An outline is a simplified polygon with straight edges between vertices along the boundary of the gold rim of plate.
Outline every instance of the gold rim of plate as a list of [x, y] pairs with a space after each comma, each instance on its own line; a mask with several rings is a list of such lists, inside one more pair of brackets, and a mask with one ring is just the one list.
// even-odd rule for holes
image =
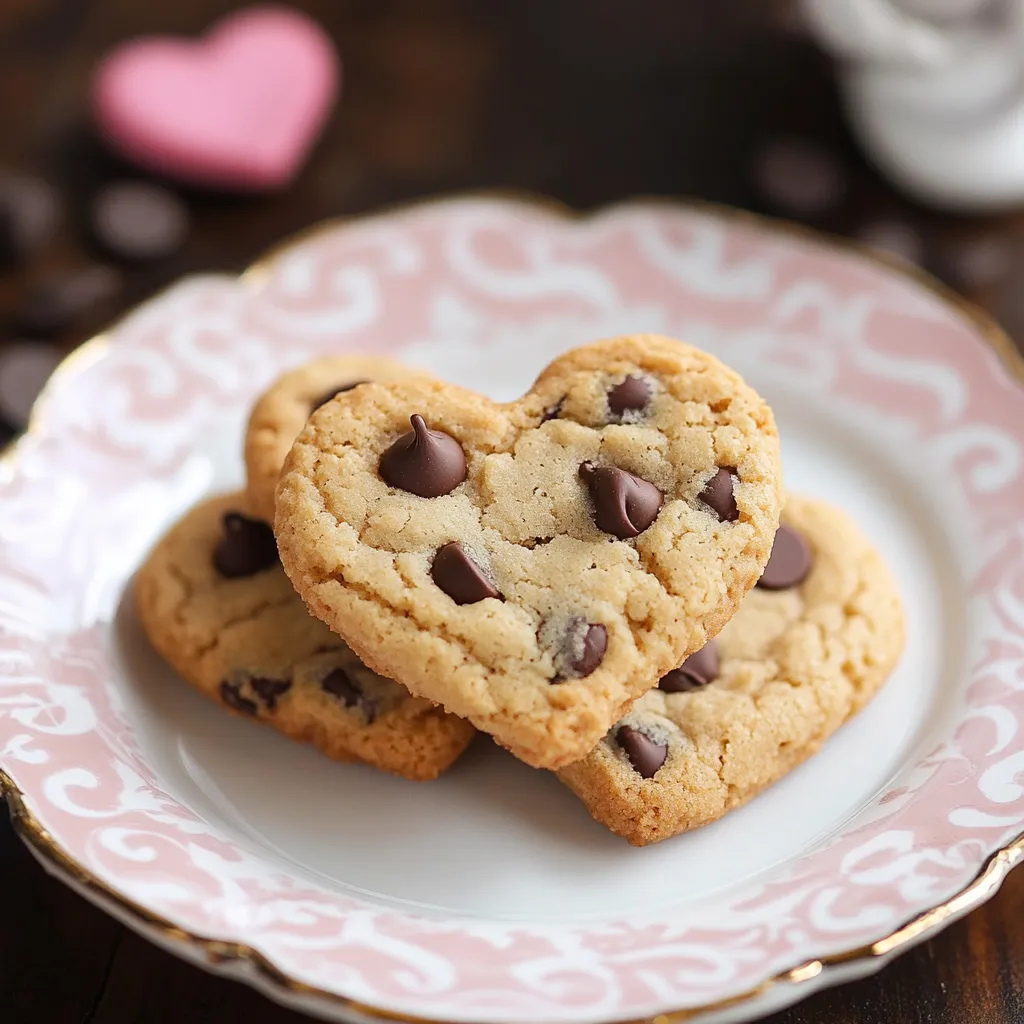
[[[809, 227], [703, 201], [641, 196], [588, 211], [578, 211], [553, 198], [514, 190], [486, 190], [443, 194], [430, 198], [388, 205], [363, 214], [333, 218], [301, 231], [268, 251], [236, 278], [246, 282], [263, 280], [271, 264], [293, 248], [347, 224], [388, 217], [401, 212], [467, 199], [512, 201], [563, 219], [583, 220], [619, 206], [643, 205], [706, 213], [721, 220], [747, 224], [769, 233], [787, 234], [826, 249], [853, 254], [919, 285], [968, 322], [995, 351], [1009, 374], [1024, 386], [1024, 357], [993, 317], [918, 267], [857, 242], [823, 234]], [[120, 894], [69, 856], [30, 811], [22, 793], [7, 773], [0, 768], [0, 796], [5, 797], [15, 831], [45, 867], [74, 881], [94, 902], [111, 904], [143, 933], [156, 931], [171, 944], [182, 944], [200, 952], [206, 963], [215, 968], [229, 961], [250, 964], [258, 980], [280, 997], [291, 994], [306, 997], [370, 1018], [414, 1024], [452, 1024], [443, 1019], [394, 1013], [302, 982], [288, 975], [252, 946], [194, 934]], [[974, 879], [950, 898], [916, 916], [874, 942], [799, 963], [769, 977], [753, 987], [728, 998], [657, 1014], [653, 1017], [622, 1020], [615, 1024], [682, 1024], [699, 1016], [753, 1002], [777, 987], [806, 985], [837, 966], [883, 960], [921, 940], [992, 898], [1011, 869], [1024, 857], [1023, 832], [990, 855]], [[102, 357], [108, 346], [113, 327], [77, 347], [57, 367], [51, 379], [73, 377]], [[41, 432], [50, 390], [49, 383], [35, 403], [26, 431], [0, 454], [0, 470], [4, 476], [10, 473], [24, 439]]]

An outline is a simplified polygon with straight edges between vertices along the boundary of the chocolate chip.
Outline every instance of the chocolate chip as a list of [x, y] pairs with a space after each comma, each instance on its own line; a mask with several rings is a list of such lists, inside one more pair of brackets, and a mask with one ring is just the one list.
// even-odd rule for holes
[[581, 617], [574, 617], [565, 632], [556, 661], [558, 672], [553, 682], [560, 682], [567, 679], [582, 678], [587, 676], [597, 669], [603, 660], [607, 646], [607, 630], [604, 625], [590, 623]]
[[738, 519], [739, 513], [736, 503], [734, 493], [735, 469], [722, 466], [716, 473], [705, 485], [698, 498], [716, 514], [720, 522], [733, 522]]
[[562, 410], [567, 396], [563, 395], [556, 403], [546, 409], [541, 420], [542, 423], [558, 418]]
[[809, 546], [796, 531], [785, 525], [781, 525], [776, 533], [770, 558], [757, 586], [770, 590], [780, 590], [787, 589], [802, 583], [811, 570], [813, 560]]
[[344, 384], [325, 393], [318, 399], [314, 403], [311, 411], [315, 411], [320, 408], [339, 394], [352, 390], [362, 384], [369, 382], [366, 380], [357, 380], [350, 383]]
[[219, 692], [222, 701], [228, 706], [245, 714], [254, 715], [258, 714], [258, 706], [255, 701], [243, 696], [241, 692], [241, 687], [239, 683], [225, 680], [220, 683]]
[[767, 199], [778, 207], [792, 214], [807, 217], [822, 215], [837, 207], [845, 195], [848, 183], [845, 169], [830, 153], [809, 140], [797, 137], [772, 141], [755, 156], [753, 171], [755, 182]]
[[61, 361], [62, 353], [58, 347], [49, 343], [24, 341], [7, 345], [0, 353], [0, 415], [5, 423], [16, 429], [22, 429], [28, 422], [34, 402], [52, 372]]
[[352, 679], [344, 669], [338, 667], [333, 669], [321, 680], [321, 686], [323, 690], [342, 701], [346, 707], [355, 706], [363, 696], [363, 690], [358, 681]]
[[133, 262], [143, 262], [167, 257], [180, 248], [187, 234], [189, 218], [185, 204], [168, 190], [146, 182], [136, 181], [120, 181], [107, 185], [94, 198], [91, 214], [91, 226], [95, 238], [106, 250], [120, 258]]
[[686, 692], [701, 688], [717, 678], [719, 671], [719, 658], [715, 642], [711, 639], [703, 647], [689, 656], [682, 665], [663, 676], [658, 685], [662, 691], [672, 693]]
[[365, 696], [362, 685], [354, 679], [341, 667], [337, 667], [329, 672], [320, 683], [323, 690], [341, 701], [345, 707], [349, 708], [358, 706], [362, 711], [368, 723], [372, 723], [376, 717], [377, 709], [375, 704]]
[[459, 605], [471, 604], [489, 598], [501, 598], [499, 592], [465, 551], [458, 542], [450, 542], [439, 549], [435, 554], [431, 568], [431, 575], [436, 585]]
[[29, 287], [16, 305], [13, 314], [14, 325], [25, 334], [37, 337], [49, 337], [75, 325], [90, 309], [112, 298], [121, 287], [121, 276], [111, 267], [96, 265], [77, 270], [52, 274], [37, 281]]
[[254, 677], [249, 680], [249, 685], [251, 689], [268, 710], [275, 711], [277, 704], [277, 699], [291, 688], [291, 681], [269, 677]]
[[896, 257], [908, 263], [922, 263], [924, 256], [925, 244], [920, 234], [909, 224], [896, 220], [882, 220], [868, 223], [858, 229], [855, 236], [857, 240], [882, 253]]
[[60, 204], [55, 190], [39, 178], [4, 174], [0, 179], [0, 267], [9, 268], [21, 264], [52, 237], [58, 221]]
[[609, 391], [607, 397], [609, 409], [613, 416], [620, 418], [626, 413], [642, 410], [647, 406], [651, 396], [651, 389], [649, 383], [642, 377], [630, 375]]
[[667, 758], [668, 748], [667, 743], [658, 743], [644, 732], [628, 725], [621, 725], [617, 732], [616, 740], [626, 754], [636, 772], [644, 779], [651, 779], [664, 764]]
[[447, 433], [428, 429], [422, 416], [414, 413], [410, 418], [413, 430], [401, 436], [381, 456], [379, 467], [380, 476], [389, 485], [426, 498], [430, 498], [448, 494], [466, 478], [466, 459], [461, 445]]
[[996, 284], [1013, 269], [1014, 255], [1011, 245], [1005, 237], [985, 236], [960, 240], [958, 247], [939, 252], [937, 261], [944, 275], [963, 287], [972, 288], [984, 288]]
[[595, 467], [591, 462], [584, 462], [579, 469], [580, 476], [584, 479], [594, 506], [594, 518], [598, 528], [621, 539], [635, 537], [648, 528], [655, 520], [664, 500], [662, 492], [652, 484], [616, 467]]
[[278, 560], [276, 540], [269, 525], [259, 520], [252, 519], [237, 512], [227, 512], [223, 518], [224, 534], [215, 548], [213, 559], [215, 568], [223, 577], [231, 579], [251, 576], [276, 564]]

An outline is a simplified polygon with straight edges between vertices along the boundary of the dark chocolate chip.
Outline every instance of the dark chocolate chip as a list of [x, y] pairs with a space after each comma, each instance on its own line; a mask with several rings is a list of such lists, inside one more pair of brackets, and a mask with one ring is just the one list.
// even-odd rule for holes
[[4, 175], [0, 177], [0, 268], [10, 268], [21, 264], [52, 237], [59, 218], [60, 205], [56, 191], [41, 179], [26, 176]]
[[541, 422], [543, 423], [558, 418], [562, 410], [567, 396], [563, 395], [557, 402], [545, 410]]
[[223, 518], [223, 535], [215, 549], [213, 559], [215, 567], [222, 576], [229, 579], [251, 576], [276, 564], [278, 560], [276, 540], [269, 525], [259, 520], [252, 519], [237, 512], [227, 512]]
[[413, 430], [399, 437], [381, 456], [379, 470], [381, 478], [391, 486], [428, 498], [448, 494], [466, 478], [466, 459], [461, 445], [447, 433], [428, 429], [422, 415], [415, 414], [410, 417]]
[[569, 624], [557, 661], [559, 665], [559, 672], [553, 681], [557, 683], [567, 679], [582, 678], [587, 676], [597, 669], [603, 660], [607, 646], [607, 630], [604, 625], [589, 623], [584, 618], [576, 617]]
[[798, 532], [785, 525], [781, 525], [776, 533], [770, 558], [757, 586], [770, 590], [781, 590], [793, 587], [803, 582], [811, 570], [813, 560], [810, 548]]
[[620, 747], [624, 750], [636, 772], [644, 779], [651, 779], [667, 760], [668, 747], [666, 743], [659, 743], [640, 730], [627, 725], [621, 725], [617, 732], [616, 739]]
[[770, 143], [756, 156], [753, 168], [755, 183], [770, 202], [789, 213], [804, 217], [820, 216], [838, 207], [848, 189], [847, 172], [833, 155], [809, 140], [799, 138], [777, 139]]
[[856, 230], [855, 237], [858, 241], [868, 245], [879, 252], [895, 257], [910, 263], [921, 263], [924, 257], [925, 243], [920, 233], [907, 223], [897, 220], [880, 220], [867, 223]]
[[57, 346], [46, 342], [36, 342], [22, 341], [5, 346], [0, 353], [0, 417], [10, 426], [20, 430], [27, 424], [35, 400], [51, 374], [62, 359], [62, 352]]
[[648, 528], [655, 520], [664, 500], [662, 492], [652, 484], [616, 467], [595, 467], [591, 462], [584, 462], [579, 469], [580, 476], [584, 479], [594, 506], [594, 518], [598, 528], [621, 539], [635, 537]]
[[249, 685], [251, 689], [268, 710], [272, 711], [276, 710], [277, 699], [291, 688], [291, 681], [269, 677], [254, 677], [249, 680]]
[[435, 554], [431, 568], [431, 575], [436, 585], [459, 605], [471, 604], [489, 598], [500, 598], [500, 593], [487, 578], [458, 542], [451, 542], [441, 547]]
[[608, 392], [607, 398], [609, 409], [613, 416], [620, 418], [626, 413], [642, 410], [647, 406], [651, 396], [651, 389], [647, 380], [640, 376], [630, 375], [625, 378]]
[[602, 662], [607, 646], [607, 631], [605, 626], [600, 624], [590, 624], [583, 637], [582, 652], [571, 666], [577, 677], [584, 677], [592, 673]]
[[254, 715], [258, 714], [258, 706], [256, 702], [242, 695], [240, 683], [225, 681], [220, 682], [219, 693], [222, 701], [228, 706], [245, 714]]
[[717, 678], [719, 671], [719, 658], [715, 642], [711, 640], [706, 643], [704, 647], [690, 655], [681, 666], [667, 673], [659, 682], [659, 687], [662, 691], [672, 693], [685, 692], [701, 688]]
[[734, 495], [735, 469], [727, 467], [721, 467], [716, 473], [705, 485], [698, 498], [716, 514], [720, 522], [733, 522], [738, 519], [739, 514]]
[[91, 309], [112, 298], [121, 287], [121, 275], [111, 267], [95, 265], [78, 270], [56, 273], [38, 280], [27, 289], [14, 308], [13, 319], [15, 326], [25, 334], [37, 337], [49, 337], [75, 325]]
[[369, 382], [361, 379], [345, 384], [326, 392], [318, 399], [314, 402], [311, 412], [320, 408], [339, 394], [352, 390], [362, 384]]
[[143, 262], [167, 257], [179, 249], [187, 236], [189, 217], [185, 204], [171, 192], [159, 186], [139, 181], [119, 181], [107, 185], [94, 197], [91, 214], [91, 227], [96, 240], [111, 254], [132, 262]]
[[363, 691], [359, 682], [351, 678], [343, 668], [338, 667], [331, 670], [320, 683], [323, 690], [342, 701], [346, 707], [355, 706], [363, 698]]
[[359, 681], [354, 679], [341, 667], [337, 667], [329, 672], [320, 683], [323, 690], [341, 701], [345, 707], [349, 708], [358, 706], [362, 711], [368, 723], [372, 723], [376, 717], [377, 709], [375, 704], [365, 696], [362, 686]]

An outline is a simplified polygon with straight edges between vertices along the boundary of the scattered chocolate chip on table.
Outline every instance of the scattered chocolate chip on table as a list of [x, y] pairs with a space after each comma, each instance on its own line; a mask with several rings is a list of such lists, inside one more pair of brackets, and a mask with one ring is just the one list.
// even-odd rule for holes
[[41, 178], [11, 174], [0, 174], [0, 271], [20, 265], [41, 248], [53, 236], [59, 220], [61, 203], [55, 190]]
[[105, 186], [94, 197], [91, 210], [91, 227], [96, 240], [108, 253], [128, 262], [146, 262], [171, 256], [183, 245], [188, 232], [190, 217], [184, 202], [167, 189], [143, 181], [118, 181]]

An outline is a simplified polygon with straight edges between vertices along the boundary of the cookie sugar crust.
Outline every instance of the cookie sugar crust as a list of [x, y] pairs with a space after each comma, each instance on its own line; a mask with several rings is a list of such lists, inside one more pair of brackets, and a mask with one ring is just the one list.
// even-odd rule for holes
[[[427, 380], [365, 385], [337, 398], [312, 416], [288, 456], [278, 489], [275, 527], [284, 568], [311, 611], [342, 636], [367, 664], [487, 731], [520, 758], [537, 767], [556, 768], [584, 756], [637, 697], [725, 625], [767, 562], [782, 502], [777, 430], [769, 407], [739, 376], [706, 352], [660, 336], [636, 335], [586, 345], [554, 360], [522, 399], [502, 406], [466, 390]], [[377, 472], [381, 455], [408, 427], [412, 412], [459, 441], [467, 454], [467, 480], [445, 496], [427, 499], [387, 486]], [[665, 502], [653, 524], [634, 539], [619, 540], [597, 529], [578, 466], [586, 460], [635, 473], [664, 491]], [[458, 540], [504, 597], [458, 606], [432, 581], [429, 568], [435, 551]], [[550, 639], [580, 620], [605, 626], [608, 646], [600, 666], [586, 677], [559, 680], [558, 653]], [[697, 497], [722, 465], [736, 468], [738, 521], [721, 522]], [[642, 375], [653, 391], [647, 409], [610, 422], [607, 392], [629, 375]]]

